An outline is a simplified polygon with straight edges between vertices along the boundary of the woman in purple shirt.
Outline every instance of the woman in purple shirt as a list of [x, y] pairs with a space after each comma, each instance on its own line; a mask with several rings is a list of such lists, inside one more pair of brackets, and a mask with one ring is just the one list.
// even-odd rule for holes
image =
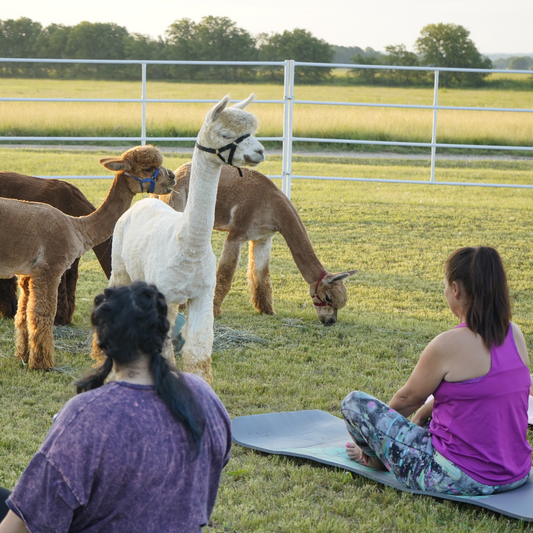
[[[488, 495], [517, 488], [526, 482], [531, 468], [531, 450], [526, 437], [528, 421], [528, 395], [531, 384], [526, 343], [518, 326], [511, 322], [510, 302], [505, 272], [500, 256], [492, 247], [468, 248], [457, 249], [447, 260], [445, 267], [444, 294], [451, 310], [461, 322], [457, 327], [436, 337], [425, 349], [407, 382], [394, 396], [388, 405], [364, 393], [356, 391], [347, 396], [342, 403], [342, 413], [353, 441], [347, 444], [347, 452], [350, 458], [370, 468], [390, 470], [407, 488], [458, 495]], [[432, 393], [434, 399], [419, 409]], [[418, 409], [412, 421], [406, 419]]]
[[[231, 441], [230, 419], [222, 403], [207, 383], [195, 375], [177, 372], [160, 354], [169, 329], [166, 301], [154, 286], [139, 281], [128, 286], [109, 288], [96, 298], [91, 320], [97, 334], [98, 345], [107, 356], [104, 364], [76, 383], [78, 394], [61, 409], [39, 450], [27, 467], [6, 502], [9, 512], [0, 525], [0, 533], [86, 532], [127, 533], [142, 532], [199, 532], [208, 521], [214, 505], [222, 469], [229, 460]], [[103, 384], [113, 369], [116, 380]]]

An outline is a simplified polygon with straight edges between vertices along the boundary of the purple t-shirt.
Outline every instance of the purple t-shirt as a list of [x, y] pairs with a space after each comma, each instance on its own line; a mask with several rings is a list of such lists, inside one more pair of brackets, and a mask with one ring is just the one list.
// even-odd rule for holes
[[40, 448], [23, 473], [6, 504], [22, 519], [31, 533], [93, 532], [120, 533], [183, 533], [197, 532], [207, 523], [214, 506], [222, 469], [229, 460], [231, 444], [231, 422], [223, 404], [206, 382], [192, 374], [182, 374], [203, 408], [206, 418], [206, 425], [199, 456], [192, 462], [186, 428], [175, 419], [151, 386], [136, 385], [125, 382], [114, 382], [72, 398], [61, 410]]

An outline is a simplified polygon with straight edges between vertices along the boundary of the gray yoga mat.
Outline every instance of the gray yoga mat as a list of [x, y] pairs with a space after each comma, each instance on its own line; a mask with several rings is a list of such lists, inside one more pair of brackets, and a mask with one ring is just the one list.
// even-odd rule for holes
[[239, 445], [268, 453], [298, 457], [345, 469], [378, 482], [406, 492], [480, 506], [513, 518], [533, 522], [533, 470], [527, 483], [518, 489], [496, 495], [475, 497], [454, 496], [408, 489], [398, 482], [390, 472], [377, 471], [358, 464], [348, 458], [344, 447], [350, 439], [343, 420], [323, 411], [317, 410], [274, 413], [239, 417], [232, 420], [233, 439]]

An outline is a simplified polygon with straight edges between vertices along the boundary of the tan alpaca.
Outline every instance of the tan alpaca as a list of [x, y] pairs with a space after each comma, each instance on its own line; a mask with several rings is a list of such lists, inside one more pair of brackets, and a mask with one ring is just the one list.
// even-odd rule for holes
[[[88, 215], [95, 211], [95, 208], [78, 188], [66, 181], [55, 179], [45, 179], [12, 172], [0, 171], [0, 197], [48, 204], [71, 216], [79, 217]], [[65, 272], [61, 279], [58, 292], [57, 311], [53, 325], [65, 325], [71, 323], [75, 309], [75, 298], [78, 275], [79, 257], [72, 264]], [[9, 318], [15, 318], [17, 307], [17, 277], [7, 279], [0, 279], [0, 315]], [[93, 250], [108, 279], [111, 274], [111, 238], [95, 246]]]
[[0, 278], [10, 278], [15, 275], [19, 275], [21, 292], [15, 319], [17, 356], [32, 369], [50, 369], [53, 365], [53, 324], [56, 311], [58, 285], [63, 274], [76, 258], [111, 236], [117, 220], [129, 207], [135, 194], [148, 189], [148, 183], [140, 183], [141, 179], [149, 180], [159, 168], [153, 193], [167, 193], [174, 184], [174, 174], [161, 167], [163, 158], [157, 147], [143, 146], [129, 150], [117, 158], [105, 158], [99, 161], [105, 168], [116, 172], [110, 191], [100, 208], [90, 215], [78, 218], [70, 216], [47, 204], [0, 198]]
[[[314, 251], [304, 226], [293, 204], [270, 179], [258, 171], [242, 168], [242, 178], [235, 168], [223, 167], [220, 176], [216, 201], [214, 229], [229, 232], [217, 267], [214, 303], [214, 315], [219, 316], [223, 302], [230, 289], [244, 243], [250, 240], [248, 275], [252, 303], [258, 311], [267, 314], [275, 314], [269, 268], [272, 239], [276, 232], [281, 233], [288, 245], [297, 266], [309, 286], [309, 291], [319, 318], [324, 325], [334, 324], [337, 320], [337, 311], [346, 305], [347, 293], [343, 280], [354, 274], [355, 270], [334, 274], [326, 272]], [[183, 211], [188, 200], [191, 163], [186, 163], [176, 171], [176, 185], [173, 193], [158, 197], [178, 211]]]

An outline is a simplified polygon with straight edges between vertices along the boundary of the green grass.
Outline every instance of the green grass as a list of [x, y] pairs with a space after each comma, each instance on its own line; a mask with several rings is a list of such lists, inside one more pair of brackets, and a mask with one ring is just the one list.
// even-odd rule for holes
[[[236, 343], [213, 354], [214, 387], [232, 417], [252, 414], [303, 409], [321, 409], [340, 417], [339, 404], [348, 392], [358, 388], [388, 401], [409, 375], [423, 348], [433, 337], [457, 324], [443, 297], [442, 266], [448, 254], [461, 245], [494, 245], [501, 253], [508, 272], [514, 319], [524, 331], [529, 349], [533, 351], [533, 211], [533, 191], [524, 189], [502, 189], [294, 180], [292, 198], [306, 226], [317, 255], [330, 272], [359, 269], [347, 284], [349, 300], [336, 325], [327, 329], [319, 324], [305, 284], [281, 235], [274, 237], [271, 272], [277, 316], [259, 316], [250, 305], [245, 272], [247, 257], [244, 251], [235, 280], [216, 325], [263, 338], [267, 343]], [[476, 507], [405, 494], [343, 471], [302, 460], [262, 454], [234, 445], [231, 461], [223, 474], [217, 504], [207, 531], [214, 532], [408, 532], [418, 531], [511, 532], [533, 531], [533, 526]], [[91, 251], [82, 258], [73, 326], [56, 328], [56, 371], [45, 374], [26, 370], [14, 356], [13, 321], [0, 320], [0, 485], [12, 487], [44, 437], [54, 414], [73, 394], [72, 379], [91, 367], [89, 315], [92, 298], [106, 287], [106, 280]], [[37, 175], [47, 162], [58, 174], [99, 173], [98, 159], [110, 152], [92, 153], [2, 149], [3, 168]], [[316, 174], [385, 175], [392, 178], [428, 170], [419, 164], [373, 160], [301, 158], [294, 163], [294, 171], [314, 170]], [[452, 173], [459, 181], [499, 179], [532, 182], [533, 170], [528, 163], [510, 162], [505, 167], [495, 163], [446, 162], [438, 169], [440, 173]], [[99, 204], [110, 184], [107, 180], [75, 181], [93, 203]], [[215, 232], [211, 241], [218, 257], [225, 235]], [[172, 169], [187, 158], [167, 155], [164, 163]], [[262, 167], [264, 173], [275, 173], [280, 161], [274, 158]], [[533, 444], [533, 432], [528, 432], [529, 443]]]
[[[0, 136], [141, 136], [142, 105], [133, 103], [84, 103], [0, 102]], [[294, 108], [294, 136], [303, 137], [389, 141], [431, 142], [433, 114], [431, 110], [332, 106], [296, 104]], [[437, 140], [443, 143], [530, 146], [533, 135], [533, 114], [477, 111], [439, 111], [438, 117]], [[33, 80], [5, 79], [0, 79], [0, 92], [4, 97], [141, 98], [141, 82]], [[295, 98], [299, 100], [429, 105], [433, 104], [433, 88], [296, 85]], [[216, 84], [147, 82], [147, 98], [220, 99], [227, 93], [236, 99], [244, 99], [253, 91], [259, 100], [283, 99], [282, 84]], [[147, 134], [153, 137], [195, 137], [211, 104], [183, 104], [147, 103]], [[533, 91], [478, 89], [443, 89], [439, 90], [439, 105], [514, 108], [533, 109]], [[283, 129], [283, 106], [279, 104], [257, 104], [252, 108], [259, 118], [261, 137], [281, 136]]]

